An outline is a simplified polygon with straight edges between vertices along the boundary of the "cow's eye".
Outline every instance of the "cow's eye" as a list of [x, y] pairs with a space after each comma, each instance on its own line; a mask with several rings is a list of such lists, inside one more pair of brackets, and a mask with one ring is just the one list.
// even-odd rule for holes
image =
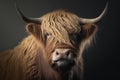
[[75, 43], [78, 42], [80, 37], [79, 34], [75, 33], [71, 33], [73, 34], [70, 34], [70, 37], [71, 41]]
[[51, 35], [52, 34], [46, 33], [45, 33], [44, 37], [45, 35], [45, 39], [49, 39]]

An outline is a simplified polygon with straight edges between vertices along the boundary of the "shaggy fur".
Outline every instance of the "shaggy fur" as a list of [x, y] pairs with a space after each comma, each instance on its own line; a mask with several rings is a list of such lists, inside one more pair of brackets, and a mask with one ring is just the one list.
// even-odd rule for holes
[[[0, 80], [38, 80], [40, 79], [45, 80], [49, 80], [49, 79], [53, 80], [57, 80], [55, 76], [51, 76], [55, 73], [50, 69], [49, 69], [50, 67], [44, 59], [43, 60], [42, 52], [41, 48], [37, 46], [36, 40], [34, 40], [33, 36], [28, 36], [30, 37], [25, 38], [18, 46], [11, 50], [3, 52], [4, 53], [0, 53], [0, 64], [3, 64], [1, 65], [0, 66], [0, 72], [2, 72], [0, 76]], [[46, 79], [43, 78], [48, 78]], [[39, 63], [40, 62], [42, 63]], [[42, 71], [43, 70], [45, 71]], [[45, 74], [47, 75], [44, 75]]]
[[78, 18], [80, 18], [75, 15], [69, 12], [67, 12], [63, 10], [57, 10], [59, 11], [55, 11], [47, 14], [40, 18], [42, 19], [41, 29], [44, 36], [45, 31], [46, 32], [50, 34], [57, 39], [57, 41], [71, 45], [72, 45], [70, 41], [68, 33], [73, 33], [71, 32], [78, 33], [79, 33], [81, 29], [81, 27], [80, 27], [78, 19]]
[[[83, 71], [83, 65], [82, 54], [85, 47], [86, 46], [90, 43], [93, 38], [95, 33], [96, 33], [97, 29], [96, 25], [92, 24], [86, 24], [82, 26], [80, 26], [79, 21], [77, 16], [71, 13], [61, 10], [57, 11], [55, 11], [47, 14], [42, 17], [41, 16], [42, 22], [42, 24], [28, 23], [26, 27], [27, 32], [30, 34], [30, 35], [23, 40], [19, 45], [14, 48], [10, 50], [5, 51], [0, 53], [0, 80], [80, 80], [82, 79]], [[50, 53], [57, 47], [55, 46], [62, 46], [61, 43], [63, 44], [63, 43], [68, 45], [70, 45], [66, 47], [71, 47], [76, 49], [77, 55], [76, 64], [72, 69], [72, 70], [64, 74], [62, 74], [56, 71], [50, 66], [51, 62], [50, 62], [52, 53], [51, 55]], [[75, 43], [71, 43], [71, 40], [69, 34], [73, 34], [71, 33], [76, 33], [80, 35], [80, 39], [77, 43], [76, 42], [77, 46], [74, 45]], [[53, 37], [51, 37], [48, 39], [45, 38], [46, 33]], [[64, 45], [64, 46], [65, 47], [67, 45]]]

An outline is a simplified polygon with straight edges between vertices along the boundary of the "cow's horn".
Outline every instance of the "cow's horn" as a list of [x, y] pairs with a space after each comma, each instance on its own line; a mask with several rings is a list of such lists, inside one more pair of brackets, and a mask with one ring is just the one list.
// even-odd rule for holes
[[41, 19], [39, 18], [34, 18], [26, 17], [19, 8], [17, 3], [16, 1], [15, 6], [17, 11], [25, 22], [30, 23], [34, 23], [41, 24]]
[[101, 20], [106, 13], [108, 8], [108, 1], [103, 11], [98, 17], [90, 19], [84, 18], [79, 17], [80, 24], [81, 23], [83, 24], [88, 23], [95, 23]]

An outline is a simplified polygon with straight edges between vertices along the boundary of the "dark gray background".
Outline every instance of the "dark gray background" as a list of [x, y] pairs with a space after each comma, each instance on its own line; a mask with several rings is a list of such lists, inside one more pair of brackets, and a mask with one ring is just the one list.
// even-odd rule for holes
[[[118, 21], [120, 21], [117, 19], [120, 19], [120, 12], [119, 4], [118, 0], [113, 0], [109, 1], [109, 9], [107, 15], [103, 18], [101, 22], [98, 23], [99, 28], [96, 39], [96, 43], [94, 44], [84, 52], [84, 57], [85, 69], [84, 80], [120, 80], [120, 65], [119, 67], [120, 61], [120, 42], [119, 44], [120, 38], [119, 40], [120, 34], [120, 26]], [[48, 12], [51, 11], [58, 9], [64, 9], [72, 12], [80, 16], [90, 18], [95, 17], [100, 14], [103, 9], [104, 8], [107, 1], [108, 0], [19, 0], [19, 3], [20, 7], [26, 16], [39, 17]], [[27, 34], [25, 30], [25, 24], [22, 20], [18, 15], [14, 6], [14, 4], [15, 0], [0, 0], [0, 51], [15, 47], [23, 38], [27, 36]]]

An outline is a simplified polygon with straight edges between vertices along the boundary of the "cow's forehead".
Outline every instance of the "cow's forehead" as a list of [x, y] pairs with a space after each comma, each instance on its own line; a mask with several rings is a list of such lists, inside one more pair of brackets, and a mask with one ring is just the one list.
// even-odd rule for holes
[[40, 18], [42, 18], [42, 22], [41, 27], [42, 31], [45, 32], [51, 33], [58, 41], [66, 43], [70, 43], [69, 36], [68, 34], [71, 32], [77, 33], [75, 32], [80, 32], [81, 28], [79, 24], [79, 20], [77, 16], [69, 12], [68, 12], [61, 10], [57, 10], [59, 11], [55, 11], [47, 14], [42, 17]]
[[49, 29], [50, 28], [57, 28], [57, 30], [64, 28], [69, 32], [79, 32], [81, 29], [79, 23], [79, 17], [76, 15], [72, 13], [62, 10], [59, 10], [55, 11], [48, 13], [40, 18], [42, 18], [42, 27], [45, 28]]

